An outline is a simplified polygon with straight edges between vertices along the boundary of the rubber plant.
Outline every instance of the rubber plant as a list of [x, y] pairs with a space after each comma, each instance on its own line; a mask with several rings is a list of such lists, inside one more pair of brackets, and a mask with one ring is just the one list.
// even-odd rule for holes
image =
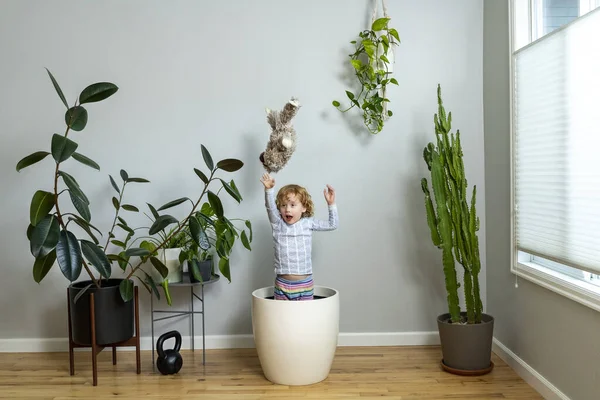
[[389, 77], [390, 63], [388, 58], [389, 52], [393, 51], [392, 46], [396, 46], [401, 42], [396, 29], [388, 27], [390, 18], [384, 17], [373, 21], [370, 29], [364, 30], [358, 34], [359, 39], [349, 42], [355, 45], [355, 52], [349, 55], [351, 64], [354, 69], [354, 73], [360, 85], [360, 92], [357, 94], [349, 90], [345, 91], [350, 103], [348, 108], [342, 110], [340, 101], [336, 100], [332, 101], [333, 106], [344, 113], [356, 107], [362, 111], [364, 124], [372, 134], [378, 134], [383, 128], [385, 119], [393, 115], [392, 110], [385, 110], [384, 103], [390, 101], [385, 95], [388, 84], [398, 85], [397, 79]]
[[[434, 117], [436, 145], [431, 142], [425, 147], [423, 156], [431, 175], [431, 182], [436, 204], [434, 208], [426, 177], [421, 179], [421, 184], [425, 197], [425, 205], [428, 225], [430, 229], [433, 244], [442, 250], [442, 259], [450, 318], [452, 323], [480, 323], [483, 309], [481, 300], [479, 280], [480, 266], [479, 244], [477, 235], [480, 225], [476, 212], [476, 185], [472, 190], [470, 205], [467, 196], [467, 188], [459, 130], [454, 134], [450, 133], [452, 117], [450, 112], [447, 116], [442, 101], [440, 84], [437, 89], [438, 103], [438, 112]], [[464, 290], [467, 320], [462, 319], [458, 294], [459, 284], [455, 265], [456, 260], [464, 268]]]
[[[16, 166], [17, 171], [43, 161], [49, 154], [54, 158], [52, 190], [39, 189], [34, 193], [30, 206], [30, 219], [27, 231], [31, 253], [34, 258], [33, 277], [37, 284], [41, 282], [56, 262], [65, 278], [71, 282], [76, 281], [84, 269], [94, 286], [101, 287], [103, 279], [109, 279], [112, 272], [111, 261], [115, 261], [127, 275], [120, 285], [121, 298], [129, 302], [133, 297], [133, 282], [131, 278], [135, 276], [148, 291], [160, 298], [156, 283], [147, 273], [139, 268], [148, 259], [164, 278], [168, 269], [155, 255], [157, 250], [164, 247], [188, 223], [194, 239], [201, 247], [206, 244], [205, 233], [199, 230], [196, 218], [191, 218], [202, 198], [207, 195], [211, 205], [219, 210], [220, 218], [224, 221], [223, 208], [219, 197], [207, 188], [210, 183], [218, 180], [234, 198], [241, 197], [233, 181], [228, 182], [214, 176], [219, 170], [233, 172], [242, 168], [243, 163], [236, 159], [224, 159], [214, 164], [207, 149], [201, 145], [203, 157], [210, 170], [210, 178], [195, 168], [196, 173], [204, 183], [201, 195], [193, 205], [192, 211], [182, 222], [169, 215], [161, 215], [157, 212], [182, 203], [189, 198], [173, 200], [157, 209], [147, 203], [155, 219], [148, 232], [152, 236], [174, 222], [179, 226], [154, 247], [153, 251], [139, 247], [133, 247], [135, 231], [120, 214], [121, 211], [139, 212], [139, 208], [124, 201], [124, 195], [127, 185], [133, 183], [148, 183], [147, 179], [130, 176], [124, 169], [120, 170], [122, 185], [118, 185], [113, 177], [109, 175], [109, 181], [118, 195], [111, 198], [116, 211], [105, 245], [101, 246], [96, 234], [103, 235], [91, 222], [90, 202], [75, 177], [64, 170], [63, 165], [74, 165], [69, 161], [73, 160], [99, 171], [100, 167], [95, 161], [78, 152], [79, 144], [68, 137], [70, 132], [80, 132], [87, 126], [88, 110], [82, 105], [103, 101], [116, 93], [119, 87], [109, 82], [100, 82], [89, 85], [80, 93], [74, 105], [70, 107], [58, 83], [48, 69], [50, 79], [60, 99], [67, 109], [64, 117], [66, 128], [64, 135], [53, 134], [50, 145], [50, 152], [39, 150], [21, 159]], [[76, 212], [65, 212], [61, 210], [60, 201], [67, 193]], [[90, 238], [78, 238], [69, 223], [77, 224]], [[123, 250], [116, 253], [107, 253], [109, 242]], [[229, 264], [225, 263], [222, 269], [224, 275], [230, 280]], [[163, 281], [162, 285], [169, 302], [168, 281]], [[125, 238], [118, 240], [114, 231], [118, 227]], [[137, 264], [132, 263], [132, 257], [140, 257]]]

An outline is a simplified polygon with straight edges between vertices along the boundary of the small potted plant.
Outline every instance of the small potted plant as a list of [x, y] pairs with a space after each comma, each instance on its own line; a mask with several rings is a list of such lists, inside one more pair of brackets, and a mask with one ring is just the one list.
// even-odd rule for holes
[[[484, 313], [479, 288], [480, 258], [477, 232], [480, 226], [476, 211], [476, 186], [473, 186], [470, 205], [467, 194], [467, 182], [462, 159], [463, 155], [460, 138], [460, 131], [450, 134], [452, 117], [450, 112], [447, 116], [442, 102], [440, 85], [438, 85], [438, 113], [434, 116], [436, 140], [436, 144], [430, 143], [425, 147], [423, 156], [431, 175], [431, 180], [436, 206], [434, 207], [426, 177], [421, 179], [421, 184], [425, 197], [426, 216], [433, 244], [442, 250], [442, 262], [447, 294], [448, 312], [440, 315], [437, 320], [443, 355], [442, 367], [451, 373], [475, 375], [488, 373], [493, 367], [491, 360], [494, 318]], [[458, 294], [459, 283], [455, 266], [456, 261], [462, 265], [464, 274], [463, 283], [465, 298], [466, 312], [461, 312]]]
[[384, 120], [392, 116], [393, 112], [387, 109], [386, 103], [390, 101], [386, 96], [387, 86], [391, 84], [398, 85], [397, 80], [390, 76], [393, 63], [389, 58], [393, 58], [393, 46], [397, 46], [401, 42], [396, 29], [388, 27], [390, 18], [384, 17], [374, 21], [369, 29], [364, 30], [359, 33], [359, 39], [349, 42], [355, 46], [355, 51], [349, 57], [357, 80], [360, 85], [360, 92], [356, 93], [350, 90], [346, 90], [346, 94], [350, 102], [350, 106], [345, 109], [340, 109], [341, 104], [337, 99], [332, 102], [333, 106], [344, 113], [355, 107], [362, 111], [364, 124], [371, 134], [377, 134], [383, 129]]

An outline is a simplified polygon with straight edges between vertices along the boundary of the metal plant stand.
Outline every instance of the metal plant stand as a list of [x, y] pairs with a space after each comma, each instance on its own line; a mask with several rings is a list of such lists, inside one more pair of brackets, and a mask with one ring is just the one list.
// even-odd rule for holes
[[[171, 310], [154, 310], [154, 296], [150, 296], [151, 300], [152, 352], [152, 362], [154, 367], [155, 362], [154, 357], [155, 350], [154, 331], [154, 323], [159, 321], [186, 315], [191, 316], [191, 348], [193, 352], [195, 350], [194, 341], [195, 324], [194, 315], [197, 314], [202, 314], [202, 341], [203, 365], [205, 365], [205, 322], [204, 317], [205, 315], [204, 286], [219, 281], [220, 277], [219, 275], [213, 275], [209, 281], [201, 282], [191, 282], [189, 273], [184, 273], [183, 275], [182, 282], [173, 283], [169, 283], [169, 288], [189, 287], [190, 291], [190, 299], [191, 311]], [[201, 311], [194, 311], [194, 298], [198, 299], [201, 303]], [[175, 314], [155, 319], [154, 317], [154, 313]], [[198, 296], [194, 291], [196, 286], [200, 286], [201, 292], [201, 296]]]

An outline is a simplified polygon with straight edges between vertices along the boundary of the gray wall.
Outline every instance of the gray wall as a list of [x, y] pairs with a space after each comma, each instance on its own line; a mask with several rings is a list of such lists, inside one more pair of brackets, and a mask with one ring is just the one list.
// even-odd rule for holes
[[487, 223], [486, 238], [487, 247], [488, 311], [496, 318], [495, 337], [573, 400], [597, 400], [600, 392], [598, 358], [599, 354], [598, 335], [600, 331], [600, 316], [597, 312], [521, 278], [515, 289], [515, 277], [510, 271], [511, 252], [510, 237], [510, 170], [509, 55], [509, 38], [508, 1], [487, 0], [484, 6], [484, 98], [485, 146], [486, 214]]
[[[0, 338], [49, 338], [66, 336], [66, 281], [56, 267], [39, 286], [32, 280], [32, 259], [25, 234], [31, 197], [37, 188], [51, 188], [51, 158], [18, 173], [14, 171], [18, 159], [34, 151], [49, 148], [51, 134], [62, 130], [64, 110], [43, 67], [51, 69], [70, 101], [89, 83], [106, 80], [116, 83], [121, 90], [106, 102], [90, 105], [88, 128], [74, 135], [82, 152], [101, 164], [101, 172], [71, 163], [67, 166], [91, 199], [92, 221], [106, 233], [112, 219], [111, 190], [107, 174], [118, 176], [120, 168], [153, 181], [150, 185], [131, 187], [129, 201], [144, 208], [147, 201], [157, 205], [174, 198], [199, 195], [200, 187], [192, 168], [204, 168], [199, 146], [203, 142], [217, 159], [236, 156], [247, 164], [234, 176], [245, 200], [239, 205], [225, 195], [227, 213], [252, 220], [255, 228], [252, 253], [238, 246], [232, 257], [232, 284], [223, 281], [207, 289], [207, 335], [251, 334], [250, 292], [273, 283], [271, 234], [265, 210], [258, 157], [269, 136], [264, 108], [280, 109], [291, 95], [298, 96], [303, 106], [294, 122], [299, 138], [298, 150], [287, 167], [275, 176], [277, 187], [292, 182], [305, 185], [314, 196], [317, 217], [326, 218], [326, 205], [321, 191], [328, 182], [337, 189], [340, 224], [337, 232], [315, 233], [313, 253], [316, 284], [335, 287], [341, 291], [341, 332], [419, 332], [436, 330], [435, 317], [446, 310], [440, 252], [430, 243], [419, 179], [427, 173], [421, 149], [432, 139], [437, 84], [441, 83], [446, 106], [453, 114], [454, 127], [461, 129], [469, 183], [478, 185], [478, 203], [483, 211], [484, 201], [482, 79], [482, 4], [477, 0], [450, 2], [408, 0], [388, 2], [390, 16], [403, 41], [397, 52], [396, 77], [401, 85], [388, 91], [394, 116], [379, 135], [373, 137], [361, 127], [361, 117], [352, 112], [345, 118], [330, 105], [335, 98], [343, 101], [349, 41], [370, 22], [372, 6], [363, 0], [307, 1], [263, 0], [259, 2], [223, 1], [3, 1], [0, 16], [1, 81], [0, 102], [0, 180], [3, 186], [0, 249], [3, 276], [0, 280], [0, 302], [7, 306], [0, 311]], [[143, 334], [148, 335], [149, 296], [144, 291], [141, 299]], [[187, 294], [174, 293], [175, 307], [186, 308]], [[482, 212], [481, 251], [485, 261], [485, 219]], [[481, 295], [485, 298], [485, 268]], [[174, 327], [187, 330], [186, 321]]]

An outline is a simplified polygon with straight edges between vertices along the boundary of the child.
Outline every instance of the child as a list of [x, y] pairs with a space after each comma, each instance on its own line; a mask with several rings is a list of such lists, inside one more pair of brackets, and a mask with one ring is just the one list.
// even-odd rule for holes
[[310, 194], [303, 187], [296, 185], [286, 185], [279, 190], [276, 200], [274, 196], [274, 190], [275, 180], [267, 172], [260, 178], [265, 188], [265, 203], [273, 234], [275, 254], [275, 270], [276, 276], [274, 288], [274, 300], [313, 300], [312, 262], [311, 258], [312, 242], [312, 231], [328, 231], [337, 229], [338, 223], [338, 216], [334, 190], [329, 184], [324, 191], [324, 195], [329, 211], [329, 221], [324, 221], [313, 219], [313, 204]]

